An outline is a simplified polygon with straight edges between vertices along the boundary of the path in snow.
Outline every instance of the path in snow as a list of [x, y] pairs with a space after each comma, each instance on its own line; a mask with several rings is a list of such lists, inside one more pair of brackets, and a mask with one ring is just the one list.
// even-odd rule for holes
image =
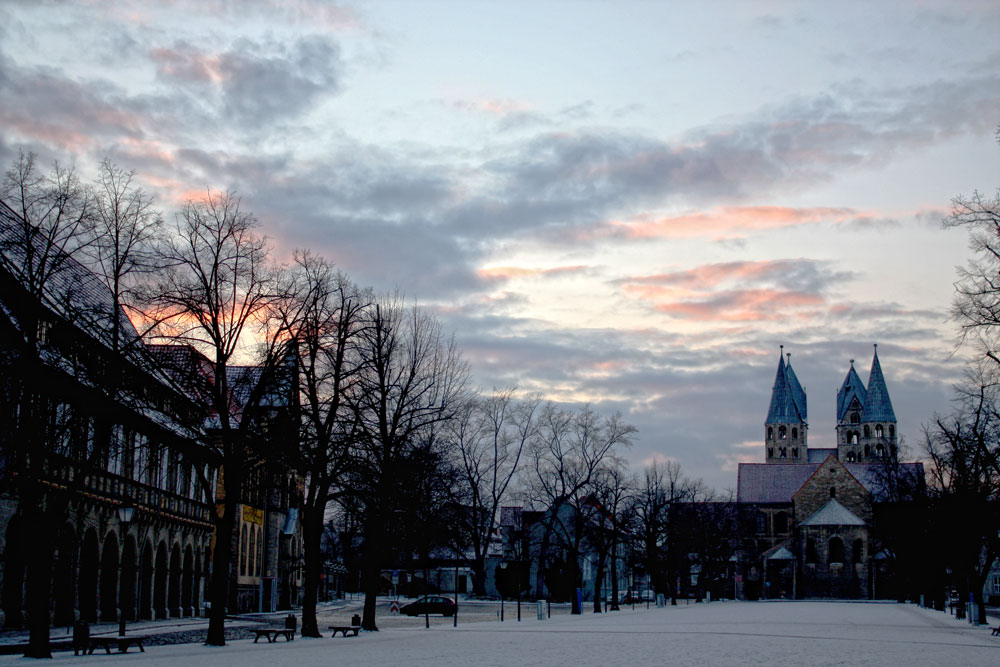
[[[56, 654], [56, 662], [85, 661], [88, 667], [127, 663], [145, 667], [228, 665], [241, 667], [390, 665], [452, 667], [471, 665], [478, 667], [521, 665], [755, 665], [801, 667], [812, 665], [860, 665], [951, 666], [1000, 665], [1000, 638], [991, 637], [988, 628], [970, 626], [948, 615], [907, 604], [818, 602], [720, 602], [659, 609], [628, 609], [612, 614], [555, 617], [544, 622], [467, 623], [455, 628], [446, 625], [393, 627], [352, 638], [296, 639], [293, 643], [255, 644], [243, 639], [220, 649], [195, 644], [151, 647], [143, 654], [73, 657], [71, 653]], [[25, 664], [21, 657], [3, 656], [0, 665]]]

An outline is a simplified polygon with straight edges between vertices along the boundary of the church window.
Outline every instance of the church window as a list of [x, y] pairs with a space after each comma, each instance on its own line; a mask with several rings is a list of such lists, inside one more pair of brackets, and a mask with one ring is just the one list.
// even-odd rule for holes
[[891, 438], [895, 437], [895, 431], [894, 426], [890, 424], [888, 428], [889, 436]]
[[772, 447], [770, 449], [769, 447], [767, 451], [769, 459], [774, 457], [774, 448]]
[[778, 435], [779, 439], [784, 440], [786, 437], [786, 429], [784, 426], [780, 426], [778, 431]]
[[875, 434], [877, 438], [881, 438], [884, 437], [883, 426], [880, 424], [875, 426]]
[[773, 427], [768, 427], [767, 432], [767, 440], [770, 440], [769, 441], [774, 439], [774, 434]]
[[806, 545], [806, 563], [816, 563], [818, 560], [818, 555], [816, 547], [816, 543], [814, 538], [808, 538]]
[[836, 496], [836, 488], [834, 487], [830, 487], [829, 492], [830, 499], [831, 498], [835, 498]]
[[837, 537], [832, 537], [829, 542], [829, 563], [844, 563], [844, 546], [842, 540]]
[[792, 450], [792, 456], [793, 458], [797, 458], [798, 456], [798, 449], [797, 447], [793, 447]]
[[857, 431], [852, 431], [850, 434], [850, 443], [853, 444], [858, 444], [859, 440], [859, 435]]
[[871, 434], [870, 431], [870, 427], [866, 424], [863, 428], [864, 432], [864, 436], [865, 438], [869, 438]]
[[797, 439], [798, 437], [798, 429], [793, 427], [792, 432], [792, 439]]
[[852, 451], [847, 453], [847, 462], [852, 462], [850, 463], [856, 462], [857, 457], [856, 456], [855, 452]]
[[788, 517], [787, 512], [781, 511], [774, 515], [774, 532], [778, 534], [788, 533]]
[[870, 446], [866, 444], [864, 447], [864, 456], [866, 457], [870, 457], [871, 453], [871, 451]]
[[885, 449], [882, 444], [878, 444], [876, 447], [876, 456], [879, 457], [883, 457], [885, 454]]
[[780, 447], [779, 450], [779, 458], [787, 458], [787, 448], [785, 447]]
[[863, 540], [858, 539], [853, 542], [853, 563], [861, 563], [863, 559], [863, 555], [864, 549]]
[[850, 417], [850, 421], [852, 424], [856, 424], [860, 423], [860, 416], [859, 414], [855, 412], [856, 413], [852, 413]]

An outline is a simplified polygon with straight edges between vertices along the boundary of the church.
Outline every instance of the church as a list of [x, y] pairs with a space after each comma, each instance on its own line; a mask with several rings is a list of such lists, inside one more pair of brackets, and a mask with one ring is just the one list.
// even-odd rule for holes
[[923, 479], [922, 463], [888, 464], [896, 460], [899, 431], [876, 345], [867, 384], [863, 383], [852, 363], [836, 396], [836, 448], [808, 448], [807, 395], [782, 347], [764, 428], [764, 463], [743, 463], [738, 466], [737, 503], [743, 529], [736, 566], [739, 595], [747, 599], [790, 597], [874, 598], [891, 596], [891, 553], [882, 546], [873, 528], [880, 510], [888, 501], [886, 479], [888, 469]]

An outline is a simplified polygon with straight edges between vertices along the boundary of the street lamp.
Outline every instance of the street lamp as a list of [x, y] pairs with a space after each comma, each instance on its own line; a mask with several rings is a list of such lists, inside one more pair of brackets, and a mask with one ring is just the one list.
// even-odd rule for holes
[[[120, 533], [123, 547], [124, 547], [125, 535], [131, 522], [134, 519], [135, 507], [130, 505], [122, 505], [117, 508], [117, 514], [121, 528]], [[126, 611], [123, 607], [120, 611], [119, 630], [119, 636], [124, 638], [126, 631]]]
[[[500, 591], [501, 602], [500, 619], [501, 622], [504, 622], [504, 595], [503, 591]], [[505, 575], [508, 563], [505, 560], [500, 563], [501, 570]], [[506, 588], [506, 576], [504, 576], [503, 588]]]

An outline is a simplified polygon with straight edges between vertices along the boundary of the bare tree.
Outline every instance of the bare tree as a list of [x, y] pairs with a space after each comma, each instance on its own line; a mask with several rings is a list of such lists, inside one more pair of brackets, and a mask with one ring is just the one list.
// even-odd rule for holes
[[[627, 530], [626, 526], [628, 503], [634, 491], [632, 482], [626, 474], [625, 465], [615, 460], [598, 470], [595, 476], [588, 502], [592, 510], [585, 528], [587, 541], [595, 552], [597, 565], [595, 574], [593, 609], [594, 613], [601, 613], [602, 592], [606, 575], [611, 577], [611, 611], [618, 610], [618, 558], [619, 550]], [[609, 564], [611, 572], [607, 571]]]
[[410, 451], [417, 445], [422, 432], [453, 417], [466, 391], [467, 368], [452, 340], [445, 338], [436, 319], [416, 306], [405, 307], [398, 296], [382, 300], [373, 308], [360, 337], [360, 348], [363, 360], [353, 404], [359, 435], [360, 468], [356, 475], [355, 492], [363, 496], [365, 507], [363, 586], [366, 594], [362, 624], [365, 630], [376, 630], [375, 607], [381, 569], [387, 548], [387, 530], [400, 496], [399, 482], [405, 478], [402, 468]]
[[[262, 458], [255, 432], [261, 425], [252, 417], [288, 354], [287, 336], [279, 330], [266, 328], [277, 293], [276, 272], [269, 262], [266, 241], [256, 233], [257, 222], [252, 214], [241, 209], [241, 199], [233, 193], [207, 193], [203, 199], [187, 204], [177, 216], [174, 234], [165, 242], [162, 253], [166, 268], [148, 293], [146, 317], [159, 324], [153, 334], [156, 340], [188, 345], [205, 355], [211, 363], [211, 381], [204, 384], [212, 420], [204, 444], [222, 471], [218, 498], [208, 476], [198, 475], [206, 502], [219, 505], [221, 511], [212, 513], [215, 530], [215, 542], [209, 596], [211, 602], [210, 619], [206, 644], [225, 645], [224, 627], [236, 513], [248, 474]], [[261, 333], [256, 359], [257, 372], [238, 375], [244, 386], [234, 386], [233, 358], [248, 353], [255, 333]]]
[[505, 500], [512, 481], [520, 471], [522, 455], [537, 432], [536, 420], [540, 399], [533, 397], [520, 401], [515, 398], [514, 389], [504, 389], [487, 396], [477, 396], [463, 405], [458, 415], [447, 426], [447, 436], [454, 444], [461, 474], [463, 495], [468, 506], [466, 531], [473, 554], [471, 566], [474, 577], [474, 593], [485, 596], [485, 560], [501, 506]]
[[16, 215], [4, 215], [4, 228], [0, 238], [0, 264], [13, 283], [4, 287], [7, 297], [20, 305], [11, 315], [17, 323], [2, 353], [10, 371], [5, 400], [16, 408], [13, 432], [3, 435], [4, 485], [15, 484], [23, 520], [27, 568], [27, 598], [29, 637], [25, 657], [49, 658], [51, 579], [56, 536], [68, 510], [69, 492], [45, 485], [45, 472], [49, 462], [45, 439], [63, 440], [65, 433], [55, 433], [53, 429], [69, 429], [69, 419], [49, 423], [49, 404], [45, 386], [56, 374], [51, 366], [59, 363], [49, 351], [48, 331], [53, 323], [45, 309], [71, 321], [78, 303], [73, 294], [77, 286], [74, 277], [83, 274], [78, 259], [81, 248], [87, 244], [92, 223], [93, 198], [72, 169], [65, 169], [56, 164], [48, 175], [38, 172], [35, 155], [20, 153], [3, 179], [2, 196]]
[[[543, 505], [545, 513], [539, 551], [540, 560], [537, 589], [541, 590], [542, 579], [550, 557], [550, 550], [554, 542], [566, 556], [565, 574], [577, 588], [581, 581], [580, 562], [581, 546], [585, 537], [583, 529], [586, 519], [585, 501], [590, 491], [590, 486], [599, 469], [615, 457], [619, 448], [629, 446], [636, 429], [625, 422], [618, 413], [602, 418], [588, 406], [575, 413], [567, 412], [549, 403], [543, 411], [539, 423], [539, 434], [531, 453], [533, 471], [532, 498]], [[572, 613], [581, 614], [580, 605], [573, 595]]]
[[280, 317], [296, 350], [297, 371], [302, 415], [299, 442], [293, 465], [307, 481], [301, 514], [304, 545], [304, 594], [302, 610], [302, 635], [320, 637], [316, 616], [316, 606], [322, 570], [322, 544], [326, 507], [337, 493], [350, 461], [351, 448], [357, 437], [357, 427], [348, 396], [354, 389], [360, 367], [361, 356], [358, 346], [366, 312], [372, 301], [372, 294], [359, 288], [321, 257], [299, 250], [295, 255], [294, 284], [280, 306]]
[[985, 610], [982, 589], [993, 563], [1000, 555], [1000, 400], [1000, 386], [995, 379], [996, 368], [975, 367], [960, 387], [956, 410], [949, 417], [939, 417], [925, 429], [925, 448], [930, 461], [929, 475], [931, 482], [932, 510], [939, 536], [949, 545], [945, 556], [956, 576], [962, 610], [970, 592], [978, 607], [978, 622], [985, 623]]

